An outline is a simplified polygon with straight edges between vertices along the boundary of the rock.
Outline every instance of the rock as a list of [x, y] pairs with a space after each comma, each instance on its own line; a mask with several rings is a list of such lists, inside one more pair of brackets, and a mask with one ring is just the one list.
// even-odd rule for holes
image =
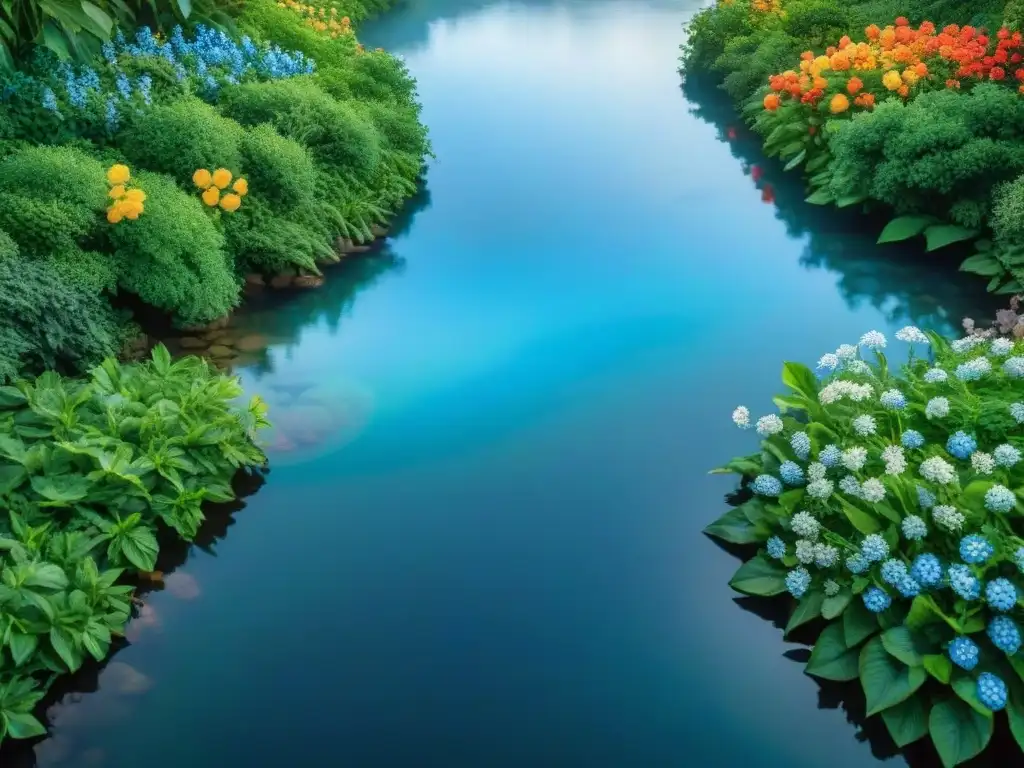
[[348, 252], [354, 254], [369, 252], [372, 248], [372, 245], [353, 244]]
[[265, 286], [266, 283], [262, 275], [255, 273], [250, 273], [245, 276], [245, 286], [261, 287]]
[[202, 349], [208, 347], [208, 342], [200, 338], [192, 336], [186, 336], [179, 339], [179, 344], [182, 349]]
[[291, 286], [293, 281], [293, 276], [284, 273], [280, 273], [272, 277], [269, 283], [270, 287], [274, 289], [283, 289]]
[[238, 338], [234, 345], [236, 349], [245, 352], [251, 352], [260, 350], [266, 348], [269, 342], [265, 336], [258, 334], [249, 334]]
[[322, 276], [312, 275], [300, 275], [294, 279], [293, 284], [295, 288], [314, 288], [322, 286], [324, 282], [324, 278]]
[[210, 347], [207, 352], [208, 355], [213, 358], [227, 358], [234, 357], [236, 353], [233, 349], [227, 346], [218, 344]]
[[386, 226], [379, 225], [374, 224], [371, 228], [371, 232], [375, 238], [382, 238], [387, 237], [389, 230]]

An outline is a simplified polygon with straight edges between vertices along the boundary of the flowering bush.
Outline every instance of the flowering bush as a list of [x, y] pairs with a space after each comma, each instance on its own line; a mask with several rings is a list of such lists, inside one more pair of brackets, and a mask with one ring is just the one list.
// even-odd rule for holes
[[145, 192], [137, 187], [128, 188], [128, 184], [131, 180], [130, 171], [128, 167], [122, 164], [115, 164], [108, 170], [106, 175], [110, 188], [108, 195], [113, 201], [107, 210], [107, 220], [112, 224], [116, 224], [124, 219], [135, 220], [144, 212]]
[[861, 680], [869, 715], [879, 714], [899, 747], [930, 734], [946, 767], [962, 763], [984, 749], [993, 733], [993, 712], [1006, 709], [1015, 738], [1024, 746], [1024, 662], [1017, 654], [1022, 645], [1018, 597], [1024, 587], [1024, 503], [1019, 499], [1024, 471], [1024, 341], [970, 336], [951, 343], [909, 326], [895, 335], [909, 346], [909, 362], [898, 372], [891, 370], [884, 352], [886, 338], [874, 330], [820, 358], [821, 381], [805, 366], [786, 362], [782, 377], [790, 392], [774, 399], [783, 411], [753, 420], [747, 407], [736, 408], [732, 420], [743, 429], [754, 427], [761, 438], [761, 452], [729, 462], [722, 470], [750, 477], [751, 498], [709, 526], [707, 533], [736, 544], [761, 544], [760, 552], [740, 567], [730, 584], [740, 592], [768, 596], [789, 592], [797, 601], [786, 631], [820, 618], [827, 622], [808, 661], [807, 673], [830, 680]]
[[[219, 168], [212, 172], [204, 168], [200, 168], [195, 171], [192, 178], [196, 187], [202, 190], [201, 198], [206, 205], [212, 208], [218, 206], [225, 211], [233, 213], [241, 206], [241, 198], [248, 194], [248, 181], [243, 178], [238, 178], [232, 183], [232, 174], [228, 169]], [[225, 194], [221, 193], [230, 186], [231, 191]]]
[[319, 32], [324, 33], [333, 39], [343, 35], [354, 35], [354, 30], [351, 24], [351, 20], [347, 15], [339, 18], [337, 8], [333, 7], [327, 8], [299, 3], [294, 0], [287, 0], [277, 3], [278, 7], [290, 9], [301, 16], [305, 25]]

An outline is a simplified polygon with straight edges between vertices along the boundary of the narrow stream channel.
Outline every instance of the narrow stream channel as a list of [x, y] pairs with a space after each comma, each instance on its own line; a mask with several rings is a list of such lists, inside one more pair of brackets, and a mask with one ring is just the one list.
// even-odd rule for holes
[[246, 387], [267, 397], [277, 429], [268, 480], [209, 552], [196, 547], [132, 627], [132, 640], [84, 694], [67, 696], [51, 712], [52, 736], [9, 765], [204, 768], [235, 766], [480, 767], [763, 766], [850, 768], [873, 765], [886, 749], [857, 735], [835, 693], [822, 691], [785, 653], [799, 650], [726, 586], [736, 562], [699, 533], [721, 511], [731, 483], [706, 471], [754, 445], [728, 421], [735, 404], [767, 410], [784, 359], [812, 361], [873, 327], [888, 333], [909, 321], [951, 331], [963, 315], [992, 312], [981, 284], [913, 253], [875, 248], [873, 226], [857, 216], [828, 214], [803, 203], [799, 184], [758, 159], [754, 143], [717, 94], [683, 95], [675, 67], [683, 24], [700, 0], [529, 0], [512, 4], [479, 0], [412, 0], [362, 30], [363, 41], [404, 55], [418, 83], [436, 154], [424, 193], [384, 253], [336, 269], [325, 286], [248, 320], [273, 342], [266, 362], [240, 370]]

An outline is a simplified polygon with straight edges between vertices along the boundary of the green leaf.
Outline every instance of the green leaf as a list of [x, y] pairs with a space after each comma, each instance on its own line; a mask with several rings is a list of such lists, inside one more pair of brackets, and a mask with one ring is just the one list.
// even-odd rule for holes
[[831, 620], [837, 618], [845, 611], [852, 598], [852, 591], [847, 588], [842, 588], [840, 592], [833, 596], [825, 598], [822, 605], [821, 614], [824, 619]]
[[816, 205], [827, 205], [834, 202], [834, 196], [826, 190], [822, 189], [815, 192], [806, 198], [805, 202]]
[[0, 410], [21, 408], [26, 402], [26, 397], [20, 390], [12, 386], [0, 386]]
[[955, 670], [952, 675], [951, 686], [958, 697], [970, 706], [981, 715], [991, 718], [993, 715], [992, 711], [983, 705], [977, 695], [977, 684], [975, 679], [970, 675], [960, 670]]
[[911, 215], [898, 217], [890, 221], [883, 230], [876, 243], [881, 244], [906, 240], [920, 234], [930, 225], [937, 220], [931, 216]]
[[928, 713], [923, 696], [912, 696], [901, 703], [883, 711], [881, 716], [891, 737], [898, 747], [902, 748], [924, 737], [928, 732]]
[[837, 199], [836, 202], [837, 207], [842, 208], [857, 204], [863, 202], [867, 199], [867, 195], [861, 194], [852, 194], [843, 196]]
[[868, 716], [881, 712], [904, 701], [916, 692], [928, 677], [923, 667], [909, 667], [892, 657], [887, 651], [880, 637], [873, 637], [860, 651], [859, 666], [860, 679], [866, 698]]
[[795, 392], [816, 403], [818, 392], [818, 380], [811, 370], [805, 365], [794, 362], [784, 362], [782, 376], [783, 383]]
[[704, 529], [704, 533], [724, 541], [736, 544], [748, 544], [764, 542], [768, 537], [770, 532], [764, 525], [756, 525], [749, 520], [741, 508], [737, 507], [731, 509]]
[[902, 624], [884, 631], [881, 636], [882, 643], [888, 653], [898, 660], [911, 667], [922, 666], [924, 656], [928, 649], [926, 640], [905, 625]]
[[930, 654], [923, 657], [923, 665], [926, 671], [941, 683], [948, 685], [950, 681], [952, 670], [952, 662], [946, 655]]
[[771, 596], [780, 594], [786, 591], [785, 579], [786, 570], [774, 561], [768, 559], [763, 555], [758, 555], [745, 563], [738, 569], [729, 583], [733, 589], [744, 594], [759, 596]]
[[49, 501], [51, 506], [66, 506], [73, 502], [80, 501], [85, 498], [92, 484], [86, 477], [77, 475], [59, 475], [55, 476], [38, 475], [31, 477], [31, 485], [34, 491]]
[[926, 250], [930, 252], [957, 242], [968, 240], [974, 237], [978, 234], [977, 230], [969, 229], [957, 225], [945, 224], [928, 226], [924, 231], [926, 242]]
[[798, 603], [785, 629], [785, 634], [789, 634], [792, 630], [817, 618], [821, 615], [821, 608], [824, 598], [822, 591], [813, 591], [805, 595]]
[[945, 768], [952, 768], [981, 753], [988, 744], [993, 732], [993, 718], [983, 716], [962, 701], [956, 698], [949, 698], [938, 703], [932, 708], [929, 718], [929, 730], [933, 741]]
[[959, 268], [962, 271], [977, 274], [982, 276], [993, 277], [1002, 275], [1005, 271], [1001, 263], [988, 253], [979, 253], [969, 257], [962, 262]]
[[87, 0], [80, 0], [82, 10], [91, 23], [88, 27], [93, 34], [101, 39], [108, 38], [114, 22], [109, 15], [98, 6]]
[[824, 679], [838, 681], [854, 680], [858, 674], [858, 652], [848, 647], [844, 639], [844, 632], [840, 622], [833, 622], [823, 630], [812, 650], [811, 656], [805, 668], [807, 674]]
[[22, 466], [14, 465], [0, 465], [0, 496], [9, 494], [21, 485], [27, 477], [27, 473]]
[[878, 631], [879, 627], [876, 615], [868, 611], [861, 600], [854, 600], [843, 614], [842, 625], [845, 642], [849, 648], [853, 648]]
[[68, 581], [64, 572], [59, 566], [49, 563], [36, 564], [25, 579], [24, 584], [28, 586], [39, 587], [46, 589], [58, 590], [67, 587]]
[[786, 164], [783, 170], [786, 172], [790, 171], [797, 167], [806, 157], [807, 153], [806, 148], [803, 149]]
[[722, 467], [712, 470], [710, 474], [737, 474], [742, 476], [749, 475], [755, 475], [761, 472], [762, 468], [761, 464], [752, 457], [741, 457], [732, 460]]
[[38, 646], [38, 636], [34, 634], [28, 634], [17, 631], [12, 631], [9, 643], [12, 656], [16, 666], [20, 666], [33, 655]]
[[154, 570], [159, 549], [155, 536], [149, 528], [139, 527], [133, 529], [121, 538], [121, 546], [123, 554], [130, 563], [140, 570], [148, 572]]
[[51, 645], [60, 658], [67, 666], [70, 671], [74, 672], [81, 666], [82, 660], [81, 654], [75, 649], [73, 640], [68, 633], [64, 630], [55, 627], [50, 630], [49, 637]]
[[30, 713], [4, 710], [2, 716], [8, 735], [14, 739], [27, 739], [44, 735], [47, 731], [38, 720]]
[[1019, 695], [1024, 691], [1019, 685], [1010, 685], [1010, 693], [1006, 708], [1011, 731], [1018, 745], [1024, 751], [1024, 696]]
[[857, 531], [865, 535], [877, 532], [881, 530], [881, 525], [875, 517], [848, 502], [843, 497], [838, 497], [840, 501], [843, 511], [847, 518]]

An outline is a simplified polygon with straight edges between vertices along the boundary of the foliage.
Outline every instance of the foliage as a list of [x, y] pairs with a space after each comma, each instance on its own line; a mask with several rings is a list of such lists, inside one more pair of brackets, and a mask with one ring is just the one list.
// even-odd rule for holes
[[[761, 451], [732, 461], [720, 470], [750, 477], [753, 496], [708, 527], [707, 533], [732, 543], [764, 545], [764, 549], [741, 566], [731, 583], [741, 593], [770, 596], [788, 592], [798, 601], [786, 631], [816, 619], [827, 621], [808, 663], [807, 673], [830, 680], [859, 679], [866, 695], [868, 716], [879, 713], [897, 745], [903, 746], [930, 734], [946, 767], [960, 764], [984, 749], [991, 735], [993, 711], [1008, 708], [1012, 723], [1024, 713], [1024, 669], [1015, 656], [1021, 646], [1019, 593], [1024, 587], [1024, 504], [1017, 497], [1022, 482], [1024, 342], [972, 336], [951, 343], [907, 326], [896, 337], [912, 344], [909, 363], [896, 373], [884, 356], [885, 336], [875, 331], [821, 359], [822, 381], [801, 364], [785, 363], [782, 376], [789, 392], [774, 398], [782, 413], [757, 419]], [[752, 426], [748, 409], [739, 407], [732, 418], [743, 429]], [[913, 354], [931, 344], [931, 361]], [[1024, 730], [1014, 727], [1014, 734], [1024, 748]]]

